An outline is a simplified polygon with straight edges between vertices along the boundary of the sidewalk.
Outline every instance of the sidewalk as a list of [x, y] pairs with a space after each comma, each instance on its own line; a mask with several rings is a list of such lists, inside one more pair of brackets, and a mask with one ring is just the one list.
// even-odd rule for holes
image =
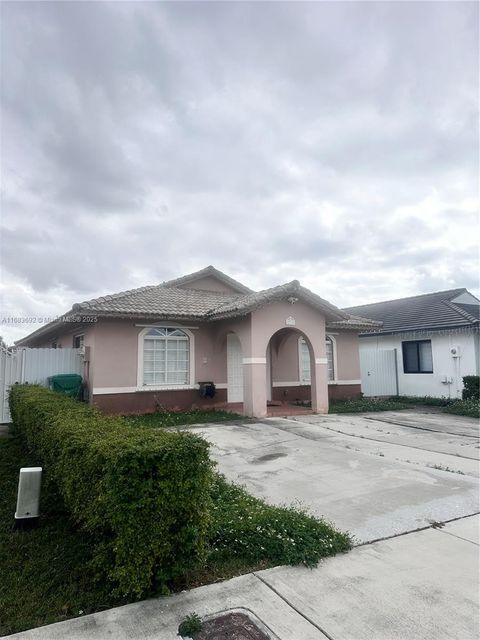
[[347, 554], [325, 560], [314, 570], [295, 567], [281, 567], [243, 576], [221, 583], [205, 586], [169, 597], [145, 601], [13, 635], [8, 637], [28, 640], [128, 640], [174, 640], [181, 619], [194, 611], [203, 616], [228, 609], [244, 608], [254, 613], [272, 633], [272, 638], [283, 640], [409, 640], [477, 640], [479, 629], [478, 607], [479, 587], [479, 535], [480, 517], [475, 515], [447, 524], [441, 528], [433, 528], [403, 535], [356, 548]]

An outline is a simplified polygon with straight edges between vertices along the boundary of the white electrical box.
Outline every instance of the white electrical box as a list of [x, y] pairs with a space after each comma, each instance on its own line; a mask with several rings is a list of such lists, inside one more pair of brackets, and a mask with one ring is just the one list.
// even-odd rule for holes
[[39, 518], [39, 505], [42, 471], [42, 467], [32, 467], [30, 468], [21, 468], [20, 471], [15, 520], [21, 520]]

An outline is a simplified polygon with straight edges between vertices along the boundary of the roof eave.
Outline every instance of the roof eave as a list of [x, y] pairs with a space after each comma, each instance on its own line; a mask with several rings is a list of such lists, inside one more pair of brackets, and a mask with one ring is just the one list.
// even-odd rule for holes
[[365, 332], [360, 333], [364, 337], [383, 335], [397, 335], [405, 333], [445, 331], [459, 329], [478, 329], [480, 326], [480, 321], [476, 320], [475, 322], [452, 325], [426, 326], [409, 328], [404, 328], [384, 331], [380, 329], [379, 331], [369, 333]]

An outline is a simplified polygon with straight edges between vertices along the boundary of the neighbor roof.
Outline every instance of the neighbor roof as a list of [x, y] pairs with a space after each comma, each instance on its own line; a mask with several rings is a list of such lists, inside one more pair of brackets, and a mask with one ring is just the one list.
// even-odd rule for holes
[[[297, 280], [258, 292], [254, 292], [211, 266], [186, 276], [158, 284], [125, 291], [74, 304], [71, 311], [54, 322], [39, 329], [15, 344], [21, 345], [59, 327], [65, 317], [83, 313], [105, 317], [111, 317], [182, 320], [211, 321], [247, 315], [259, 307], [272, 302], [292, 298], [306, 302], [323, 312], [329, 324], [333, 323], [335, 327], [356, 330], [367, 329], [374, 330], [379, 327], [380, 323], [355, 316], [341, 310], [302, 286]], [[219, 292], [189, 288], [185, 286], [209, 275], [243, 293], [233, 293]]]
[[479, 319], [480, 302], [464, 288], [459, 288], [399, 299], [346, 308], [342, 310], [352, 314], [356, 314], [380, 321], [384, 324], [379, 332], [383, 334], [389, 334], [407, 331], [444, 329], [478, 325]]

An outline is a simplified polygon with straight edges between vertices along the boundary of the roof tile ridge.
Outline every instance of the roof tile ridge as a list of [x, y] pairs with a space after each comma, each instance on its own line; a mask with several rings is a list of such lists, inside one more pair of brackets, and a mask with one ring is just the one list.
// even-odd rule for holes
[[479, 322], [478, 318], [476, 318], [458, 305], [450, 300], [444, 300], [443, 302], [450, 308], [466, 319], [473, 323], [475, 323]]

